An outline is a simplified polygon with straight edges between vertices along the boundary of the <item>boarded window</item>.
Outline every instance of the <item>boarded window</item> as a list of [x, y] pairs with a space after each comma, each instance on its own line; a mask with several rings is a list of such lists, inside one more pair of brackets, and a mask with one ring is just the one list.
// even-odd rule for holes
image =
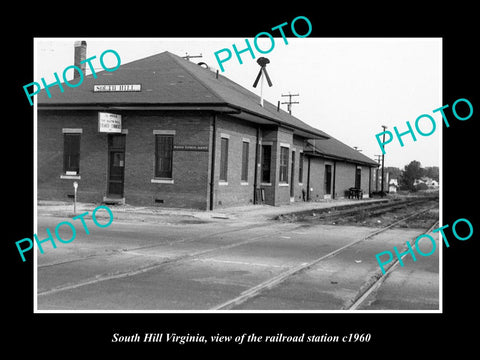
[[222, 136], [221, 140], [221, 144], [220, 163], [220, 180], [223, 181], [227, 181], [228, 163], [228, 138], [223, 138]]
[[155, 135], [155, 177], [161, 178], [165, 178], [172, 179], [173, 148], [173, 135]]
[[289, 152], [289, 148], [285, 147], [281, 147], [280, 150], [280, 167], [279, 182], [284, 183], [288, 183], [288, 170]]
[[361, 168], [356, 167], [355, 178], [355, 188], [360, 189], [361, 187]]
[[64, 150], [63, 165], [64, 173], [66, 174], [79, 175], [80, 146], [80, 134], [64, 133]]
[[301, 153], [299, 155], [299, 183], [303, 183], [303, 171], [304, 159], [304, 155], [305, 154]]
[[326, 164], [325, 167], [325, 172], [324, 187], [324, 191], [326, 195], [330, 195], [331, 194], [332, 186], [332, 166], [328, 164]]
[[242, 165], [241, 180], [246, 182], [247, 180], [248, 182], [248, 167], [249, 147], [249, 142], [245, 142], [244, 140], [242, 150]]
[[265, 183], [270, 183], [271, 167], [271, 150], [272, 146], [270, 145], [262, 145], [262, 168], [261, 181]]

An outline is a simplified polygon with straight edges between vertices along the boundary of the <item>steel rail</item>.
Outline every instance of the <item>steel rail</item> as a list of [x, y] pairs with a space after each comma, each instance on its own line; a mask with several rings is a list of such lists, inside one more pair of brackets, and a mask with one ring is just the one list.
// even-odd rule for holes
[[[344, 306], [344, 310], [356, 310], [366, 299], [369, 295], [380, 287], [390, 274], [396, 267], [401, 261], [397, 258], [394, 262], [389, 265], [387, 269], [384, 273], [379, 270], [372, 276], [369, 278], [373, 279], [378, 278], [370, 285], [368, 279], [366, 283], [368, 285], [365, 289], [361, 289], [357, 295], [353, 299], [350, 305]], [[435, 221], [424, 234], [430, 233], [434, 228], [438, 226], [438, 221]], [[407, 254], [406, 252], [400, 259], [403, 260]], [[404, 247], [401, 251], [404, 252], [408, 247]], [[412, 243], [410, 240], [410, 246]]]
[[[266, 237], [287, 232], [293, 232], [304, 226], [300, 225], [287, 230], [283, 229], [254, 237], [250, 239], [223, 245], [208, 249], [202, 250], [165, 259], [159, 262], [127, 271], [121, 272], [99, 274], [76, 283], [69, 283], [56, 287], [40, 291], [37, 291], [37, 296], [43, 296], [84, 286], [104, 281], [112, 280], [132, 276], [149, 271], [153, 271], [161, 267], [182, 261], [187, 261], [204, 255], [234, 247], [256, 242]], [[138, 250], [159, 247], [166, 244], [162, 244], [143, 246], [109, 254], [102, 254], [89, 256], [53, 264], [48, 264], [38, 267], [39, 269], [47, 267], [57, 266], [80, 261], [88, 260], [94, 257], [104, 257], [116, 255], [124, 253], [125, 254]], [[338, 252], [346, 248], [386, 230], [400, 222], [419, 214], [416, 213], [397, 221], [384, 228], [375, 231], [363, 238], [334, 251], [314, 261], [315, 263], [329, 257], [333, 256]], [[271, 226], [271, 223], [251, 226], [225, 231], [218, 232], [210, 235], [206, 235], [200, 238], [194, 237], [172, 242], [173, 243], [180, 243], [199, 240], [198, 239], [210, 238], [223, 235], [227, 233], [232, 233], [246, 230], [258, 227], [264, 227]], [[306, 265], [301, 265], [287, 271], [279, 275], [286, 274], [294, 274], [315, 264], [309, 263]], [[132, 254], [140, 256], [150, 256], [147, 254]], [[276, 281], [275, 278], [271, 279]]]
[[387, 226], [372, 232], [364, 237], [356, 240], [314, 260], [307, 263], [303, 263], [277, 275], [251, 288], [244, 291], [238, 296], [214, 307], [210, 310], [228, 310], [245, 302], [250, 299], [259, 295], [264, 291], [273, 287], [283, 282], [294, 275], [304, 271], [324, 260], [332, 257], [352, 246], [375, 236], [386, 231], [396, 225], [412, 217], [431, 210], [434, 207], [430, 207], [417, 212], [416, 212], [392, 223]]

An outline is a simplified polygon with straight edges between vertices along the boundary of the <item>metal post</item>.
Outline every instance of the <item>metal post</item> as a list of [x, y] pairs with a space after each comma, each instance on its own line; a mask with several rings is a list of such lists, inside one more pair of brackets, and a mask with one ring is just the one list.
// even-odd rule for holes
[[261, 87], [260, 92], [260, 104], [263, 108], [264, 103], [263, 96], [264, 79], [264, 73], [261, 69], [261, 76], [260, 83]]
[[[381, 192], [381, 193], [382, 198], [385, 194], [384, 193], [384, 157], [385, 153], [383, 151], [382, 153], [382, 175]], [[385, 144], [385, 129], [388, 127], [384, 125], [382, 125], [383, 131], [383, 144]]]
[[76, 215], [76, 209], [77, 193], [78, 184], [75, 180], [75, 182], [73, 182], [74, 192], [74, 215]]
[[255, 157], [254, 178], [254, 195], [253, 193], [254, 200], [254, 204], [259, 204], [260, 202], [261, 196], [258, 196], [257, 190], [258, 186], [258, 179], [259, 167], [261, 166], [260, 159], [260, 126], [257, 126], [256, 135], [256, 140]]
[[259, 80], [261, 80], [260, 99], [260, 104], [263, 108], [263, 90], [264, 76], [265, 76], [269, 86], [271, 87], [272, 85], [271, 81], [266, 70], [266, 66], [269, 62], [270, 63], [269, 59], [262, 57], [260, 57], [257, 61], [257, 62], [260, 66], [260, 70], [254, 82], [253, 86], [255, 89], [257, 85]]
[[310, 199], [310, 166], [311, 166], [310, 163], [311, 158], [312, 157], [308, 156], [308, 160], [307, 177], [307, 201], [311, 200]]
[[[378, 167], [376, 167], [375, 172], [375, 190], [377, 194], [378, 192], [378, 172], [379, 174], [378, 169], [379, 171]], [[379, 165], [380, 165], [381, 160], [380, 162], [381, 155], [373, 155], [378, 158], [376, 160]]]

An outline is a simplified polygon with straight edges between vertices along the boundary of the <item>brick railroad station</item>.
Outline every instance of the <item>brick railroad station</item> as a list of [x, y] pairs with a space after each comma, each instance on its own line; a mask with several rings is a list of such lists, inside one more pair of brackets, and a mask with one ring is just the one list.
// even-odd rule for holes
[[[115, 72], [102, 71], [84, 77], [82, 85], [74, 88], [65, 86], [62, 94], [58, 86], [50, 88], [51, 99], [43, 92], [37, 96], [37, 142], [38, 146], [37, 161], [38, 199], [66, 200], [74, 195], [73, 181], [78, 183], [78, 200], [85, 202], [125, 203], [135, 205], [206, 209], [212, 210], [219, 207], [262, 203], [275, 206], [292, 202], [345, 197], [350, 187], [361, 189], [365, 198], [371, 191], [372, 168], [379, 166], [376, 162], [318, 129], [312, 127], [267, 101], [260, 106], [260, 97], [216, 72], [167, 52], [162, 53], [121, 65]], [[86, 57], [86, 42], [75, 42], [75, 66], [86, 67], [79, 62]]]

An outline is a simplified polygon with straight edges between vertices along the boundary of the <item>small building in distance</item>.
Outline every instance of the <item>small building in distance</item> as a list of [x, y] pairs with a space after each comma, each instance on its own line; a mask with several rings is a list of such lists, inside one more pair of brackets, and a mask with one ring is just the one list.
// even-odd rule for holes
[[414, 184], [415, 187], [420, 186], [418, 185], [423, 184], [429, 189], [438, 189], [439, 187], [439, 182], [431, 178], [427, 177], [423, 177], [419, 179], [415, 179]]
[[388, 192], [391, 193], [396, 193], [398, 191], [399, 187], [398, 183], [398, 179], [393, 179], [392, 177], [389, 182]]

